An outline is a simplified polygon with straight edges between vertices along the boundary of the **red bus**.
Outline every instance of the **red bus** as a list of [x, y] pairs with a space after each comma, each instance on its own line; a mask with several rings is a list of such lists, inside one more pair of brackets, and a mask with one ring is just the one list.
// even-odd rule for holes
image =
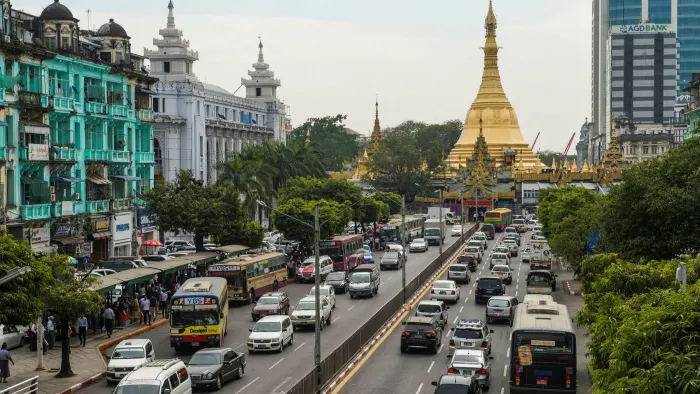
[[327, 255], [334, 261], [334, 271], [347, 271], [353, 269], [357, 265], [358, 259], [350, 259], [350, 257], [363, 247], [363, 238], [362, 234], [355, 234], [351, 235], [342, 235], [336, 236], [329, 240], [319, 241], [320, 256]]

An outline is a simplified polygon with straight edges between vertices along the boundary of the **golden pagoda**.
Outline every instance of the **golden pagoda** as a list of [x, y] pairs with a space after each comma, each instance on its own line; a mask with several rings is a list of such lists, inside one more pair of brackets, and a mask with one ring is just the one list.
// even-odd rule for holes
[[504, 154], [506, 150], [518, 152], [518, 162], [522, 161], [523, 167], [541, 169], [545, 167], [531, 150], [529, 145], [524, 139], [519, 126], [517, 116], [504, 91], [501, 82], [498, 65], [498, 46], [496, 42], [496, 35], [497, 21], [493, 9], [492, 0], [490, 0], [488, 13], [485, 20], [486, 40], [484, 47], [484, 67], [481, 85], [477, 96], [467, 114], [461, 136], [448, 157], [448, 163], [454, 169], [458, 169], [460, 164], [460, 157], [471, 157], [474, 150], [475, 143], [480, 131], [480, 122], [483, 121], [483, 133], [488, 142], [489, 152], [499, 165], [504, 166]]
[[373, 130], [371, 134], [370, 141], [367, 153], [371, 155], [378, 148], [381, 143], [382, 139], [382, 134], [379, 120], [378, 107], [378, 101], [375, 101], [375, 118]]

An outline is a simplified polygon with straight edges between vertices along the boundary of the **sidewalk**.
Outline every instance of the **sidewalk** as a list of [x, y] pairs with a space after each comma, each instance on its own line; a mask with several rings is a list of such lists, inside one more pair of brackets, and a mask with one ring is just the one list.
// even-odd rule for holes
[[87, 343], [85, 347], [81, 347], [77, 336], [71, 338], [71, 366], [75, 376], [67, 378], [55, 378], [56, 374], [60, 368], [61, 360], [61, 347], [58, 342], [53, 350], [47, 350], [43, 357], [44, 371], [36, 371], [38, 361], [37, 352], [31, 352], [28, 345], [10, 351], [15, 362], [15, 366], [10, 366], [11, 375], [8, 381], [9, 385], [1, 388], [6, 389], [25, 380], [38, 376], [39, 380], [39, 394], [46, 394], [67, 393], [76, 391], [97, 381], [101, 380], [106, 370], [106, 362], [102, 351], [125, 339], [133, 337], [167, 323], [167, 319], [160, 318], [150, 326], [146, 326], [139, 324], [133, 324], [127, 327], [115, 327], [114, 332], [111, 338], [98, 330], [96, 334], [92, 334], [92, 330], [88, 330]]

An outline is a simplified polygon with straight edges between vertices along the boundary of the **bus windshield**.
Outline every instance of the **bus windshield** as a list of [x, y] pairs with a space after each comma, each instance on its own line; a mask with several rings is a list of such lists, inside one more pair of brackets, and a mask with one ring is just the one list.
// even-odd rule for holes
[[343, 261], [343, 257], [342, 251], [340, 247], [328, 247], [324, 248], [320, 248], [320, 256], [328, 255], [334, 262], [341, 261]]
[[529, 346], [534, 354], [541, 353], [573, 353], [574, 347], [574, 335], [567, 333], [523, 331], [514, 333], [513, 350], [517, 351], [522, 346]]
[[208, 309], [204, 310], [194, 309], [200, 305], [171, 305], [171, 327], [203, 326], [214, 325], [219, 325], [219, 318], [218, 307], [215, 309]]
[[440, 233], [440, 229], [433, 228], [429, 228], [424, 231], [425, 236], [437, 236], [441, 235]]

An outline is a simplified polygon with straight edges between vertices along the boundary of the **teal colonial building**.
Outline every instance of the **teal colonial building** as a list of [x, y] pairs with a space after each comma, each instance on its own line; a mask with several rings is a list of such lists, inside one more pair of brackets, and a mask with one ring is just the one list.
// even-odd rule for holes
[[143, 240], [159, 238], [149, 213], [139, 209], [141, 193], [153, 187], [155, 158], [153, 140], [151, 86], [156, 80], [147, 74], [142, 57], [131, 53], [130, 38], [122, 27], [111, 20], [94, 32], [81, 30], [69, 9], [56, 0], [45, 8], [38, 17], [11, 8], [9, 1], [0, 0], [4, 17], [0, 23], [0, 177], [2, 187], [2, 219], [10, 234], [29, 242], [36, 253], [65, 253], [79, 259], [96, 260], [114, 256], [133, 256]]

